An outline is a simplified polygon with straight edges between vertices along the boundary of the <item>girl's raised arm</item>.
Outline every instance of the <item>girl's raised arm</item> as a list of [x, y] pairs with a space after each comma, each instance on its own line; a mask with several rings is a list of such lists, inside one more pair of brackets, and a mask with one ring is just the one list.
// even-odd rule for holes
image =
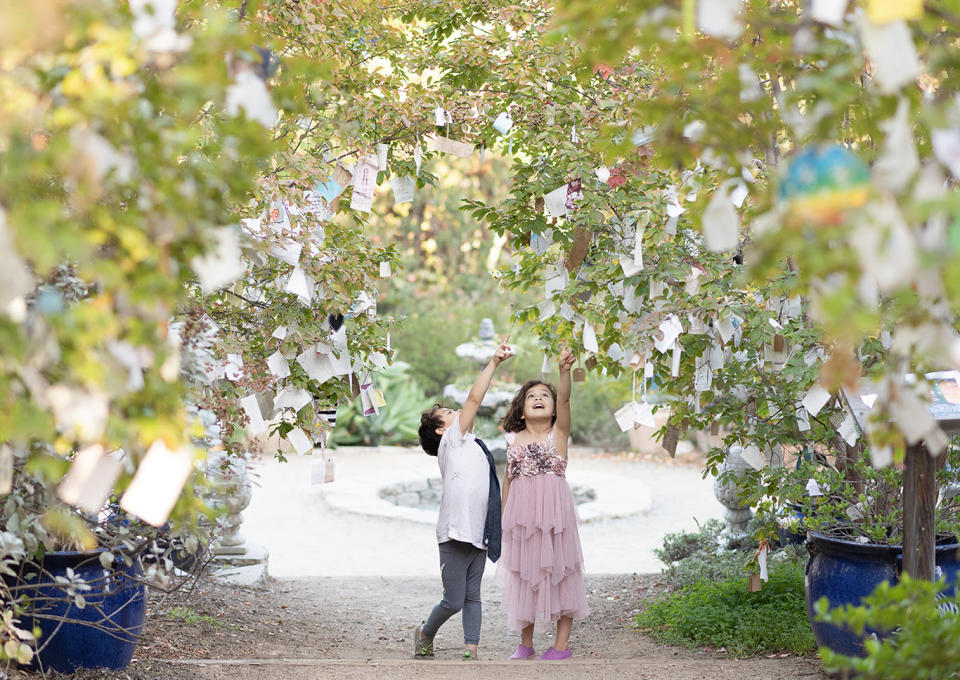
[[571, 375], [570, 370], [575, 360], [571, 351], [565, 345], [561, 350], [558, 362], [559, 372], [559, 379], [557, 389], [556, 420], [554, 425], [555, 433], [554, 440], [562, 456], [566, 458], [566, 446], [571, 427], [570, 403], [571, 385]]

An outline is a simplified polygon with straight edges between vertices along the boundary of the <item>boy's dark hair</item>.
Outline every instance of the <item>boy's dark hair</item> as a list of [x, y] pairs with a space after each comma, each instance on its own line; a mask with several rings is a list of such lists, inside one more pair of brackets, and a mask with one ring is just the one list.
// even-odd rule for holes
[[554, 403], [554, 411], [552, 415], [552, 423], [556, 422], [556, 411], [557, 393], [556, 388], [551, 384], [538, 379], [528, 381], [518, 390], [501, 422], [502, 429], [506, 432], [522, 432], [526, 427], [523, 412], [524, 402], [528, 391], [532, 388], [538, 385], [543, 385], [551, 392]]
[[423, 449], [428, 455], [437, 456], [439, 446], [442, 436], [436, 433], [436, 429], [443, 427], [443, 422], [440, 417], [436, 413], [438, 409], [443, 408], [442, 404], [436, 403], [431, 408], [422, 412], [421, 419], [421, 423], [418, 431], [420, 443]]

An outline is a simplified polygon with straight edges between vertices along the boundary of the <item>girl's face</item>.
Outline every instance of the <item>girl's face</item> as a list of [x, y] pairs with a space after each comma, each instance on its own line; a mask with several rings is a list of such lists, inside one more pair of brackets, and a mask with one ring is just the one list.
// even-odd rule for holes
[[553, 396], [549, 388], [543, 384], [538, 384], [529, 388], [524, 398], [523, 411], [524, 418], [528, 421], [532, 419], [552, 419], [554, 411], [554, 401]]

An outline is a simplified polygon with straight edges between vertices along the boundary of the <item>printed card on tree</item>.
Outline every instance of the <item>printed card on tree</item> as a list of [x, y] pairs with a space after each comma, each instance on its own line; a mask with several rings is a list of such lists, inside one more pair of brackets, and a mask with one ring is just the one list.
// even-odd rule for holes
[[384, 261], [379, 263], [379, 277], [383, 278], [391, 277], [392, 273], [390, 262]]
[[78, 452], [75, 457], [67, 474], [58, 486], [57, 495], [65, 503], [76, 506], [88, 513], [99, 513], [113, 489], [114, 484], [122, 469], [122, 464], [119, 458], [105, 453], [101, 445], [93, 445]]
[[389, 179], [389, 183], [393, 191], [395, 203], [410, 203], [414, 200], [415, 190], [415, 182], [414, 178], [407, 176], [400, 176]]
[[354, 188], [350, 208], [361, 212], [370, 213], [377, 179], [377, 156], [367, 155], [361, 158], [354, 173]]
[[290, 221], [288, 212], [282, 201], [278, 200], [272, 200], [268, 208], [267, 225], [275, 232], [284, 232], [290, 228]]
[[193, 468], [193, 456], [189, 448], [171, 452], [161, 440], [157, 439], [151, 446], [141, 462], [131, 483], [121, 499], [120, 504], [123, 509], [139, 517], [153, 526], [161, 526], [165, 523], [185, 484]]

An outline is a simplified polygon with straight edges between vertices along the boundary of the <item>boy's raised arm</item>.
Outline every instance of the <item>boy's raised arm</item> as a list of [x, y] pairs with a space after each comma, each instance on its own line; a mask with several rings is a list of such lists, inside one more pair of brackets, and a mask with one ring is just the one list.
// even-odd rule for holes
[[476, 413], [488, 389], [497, 366], [505, 360], [513, 356], [513, 352], [507, 344], [508, 336], [495, 351], [494, 356], [478, 376], [471, 388], [460, 414], [460, 429], [463, 434], [471, 430]]

